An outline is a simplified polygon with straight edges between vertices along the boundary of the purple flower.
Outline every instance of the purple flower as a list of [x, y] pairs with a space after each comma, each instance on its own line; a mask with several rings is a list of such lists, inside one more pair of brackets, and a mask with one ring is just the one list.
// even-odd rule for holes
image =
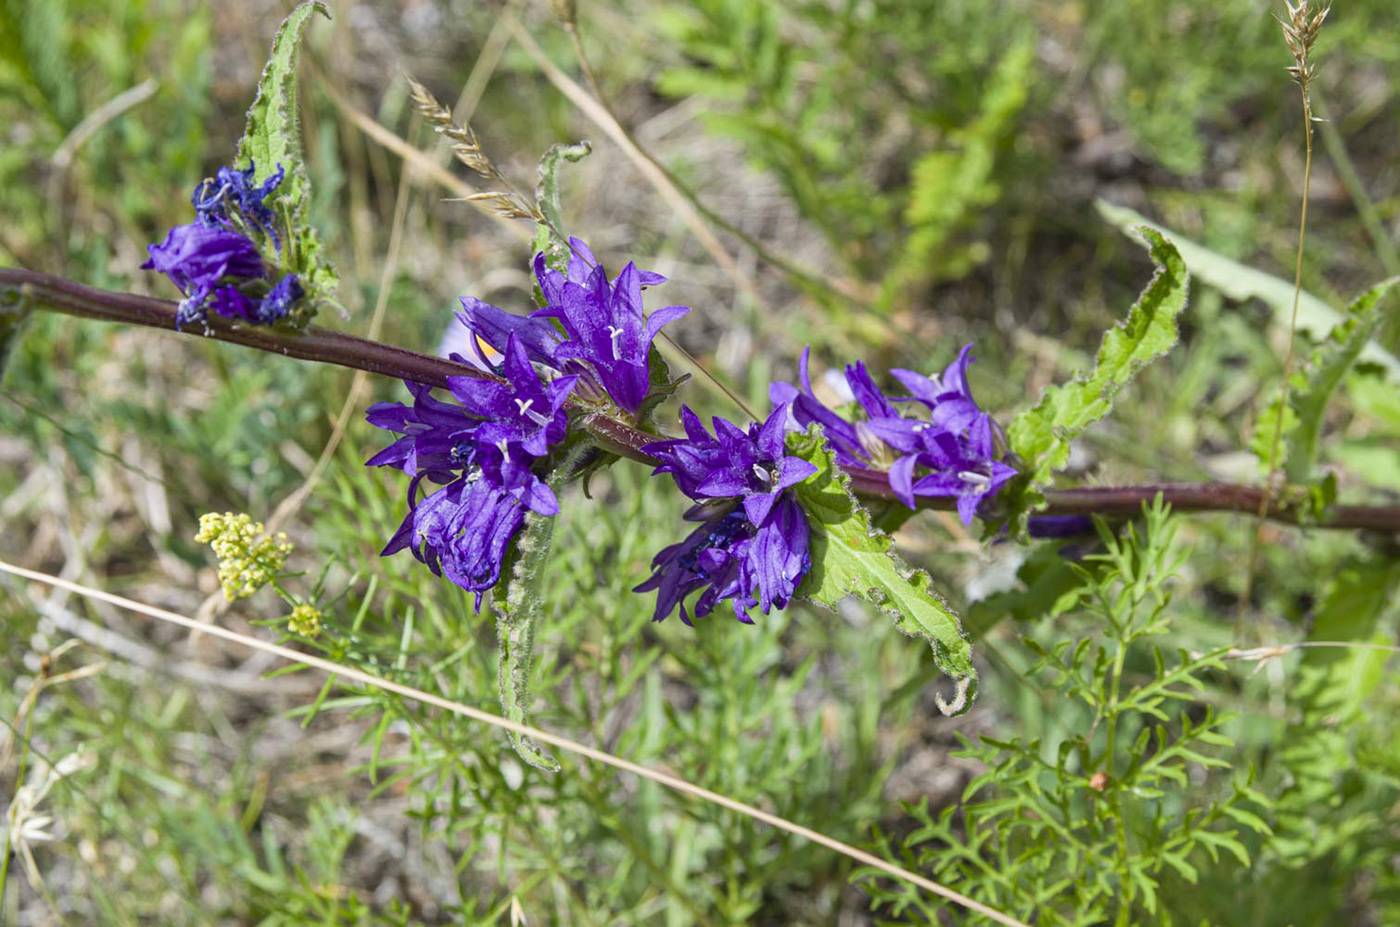
[[381, 553], [385, 557], [407, 548], [437, 575], [446, 575], [450, 581], [467, 591], [475, 593], [475, 605], [479, 612], [484, 592], [499, 582], [501, 568], [510, 544], [523, 525], [525, 509], [512, 494], [490, 487], [477, 472], [457, 479], [419, 501], [415, 501], [421, 476], [411, 481], [408, 494], [409, 511], [402, 524]]
[[[812, 389], [809, 373], [810, 347], [803, 350], [799, 366], [801, 390], [783, 382], [776, 382], [770, 385], [770, 399], [775, 403], [791, 403], [796, 422], [805, 427], [815, 422], [821, 425], [841, 465], [865, 467], [877, 463], [885, 446], [861, 423], [854, 423], [843, 418], [817, 400]], [[899, 414], [888, 398], [877, 387], [862, 361], [845, 368], [845, 378], [853, 396], [860, 405], [868, 420], [883, 418], [898, 418]]]
[[192, 197], [197, 222], [172, 228], [161, 245], [148, 245], [149, 259], [141, 267], [165, 273], [186, 297], [176, 313], [176, 329], [195, 323], [206, 326], [209, 305], [223, 316], [257, 324], [271, 324], [287, 316], [296, 302], [306, 295], [299, 279], [293, 274], [284, 275], [269, 291], [265, 283], [270, 273], [249, 233], [270, 236], [277, 250], [281, 250], [273, 213], [264, 200], [285, 178], [281, 166], [258, 187], [253, 186], [254, 164], [242, 172], [226, 167], [198, 185]]
[[[450, 358], [490, 371], [496, 371], [500, 366], [507, 342], [511, 336], [517, 337], [529, 360], [553, 369], [561, 367], [554, 356], [561, 339], [555, 327], [547, 320], [516, 315], [472, 297], [461, 297], [462, 311], [456, 315], [470, 335], [475, 359], [451, 353]], [[482, 348], [483, 343], [495, 351], [497, 359], [488, 358]]]
[[286, 316], [290, 311], [293, 305], [305, 295], [303, 287], [295, 274], [286, 274], [261, 301], [255, 321], [261, 324], [271, 324]]
[[232, 286], [221, 286], [214, 293], [214, 308], [220, 315], [257, 324], [272, 324], [287, 315], [294, 304], [305, 294], [295, 274], [286, 274], [261, 300], [249, 295]]
[[653, 621], [661, 621], [679, 606], [682, 622], [693, 624], [683, 599], [698, 589], [705, 589], [694, 602], [695, 615], [706, 617], [721, 600], [730, 598], [738, 621], [752, 623], [747, 610], [757, 604], [766, 615], [772, 607], [785, 608], [810, 568], [809, 530], [804, 512], [796, 501], [786, 495], [775, 504], [772, 514], [762, 527], [755, 528], [738, 506], [723, 506], [712, 516], [713, 506], [700, 505], [685, 514], [688, 521], [705, 520], [685, 540], [662, 550], [653, 561], [653, 576], [633, 590], [639, 592], [658, 591]]
[[506, 344], [503, 363], [505, 382], [478, 377], [448, 377], [448, 384], [453, 394], [469, 413], [487, 420], [477, 431], [477, 444], [500, 445], [517, 442], [523, 450], [535, 456], [545, 455], [547, 447], [564, 436], [568, 424], [564, 405], [577, 380], [576, 376], [561, 376], [544, 385], [530, 362], [520, 338], [512, 333]]
[[[528, 317], [518, 316], [471, 297], [463, 297], [460, 320], [480, 342], [503, 354], [509, 337], [517, 337], [530, 361], [577, 376], [580, 396], [598, 403], [612, 402], [633, 416], [642, 408], [650, 385], [649, 354], [652, 342], [663, 326], [689, 312], [688, 307], [674, 306], [657, 310], [648, 318], [642, 311], [641, 287], [661, 284], [666, 278], [629, 263], [613, 284], [587, 245], [575, 237], [566, 273], [549, 269], [542, 253], [535, 256], [535, 271], [546, 305]], [[494, 366], [476, 342], [476, 360], [462, 360], [492, 370]]]
[[475, 449], [471, 439], [482, 420], [467, 414], [461, 406], [434, 398], [430, 386], [405, 380], [404, 384], [413, 396], [412, 406], [388, 402], [375, 404], [367, 412], [367, 420], [375, 426], [403, 436], [367, 461], [368, 466], [391, 466], [412, 477], [429, 474], [436, 482], [445, 483], [454, 478], [454, 472], [475, 463]]
[[254, 186], [255, 164], [252, 160], [244, 171], [222, 166], [213, 178], [202, 181], [191, 196], [199, 223], [207, 226], [235, 230], [234, 217], [240, 217], [248, 227], [270, 237], [276, 250], [280, 251], [280, 240], [275, 227], [275, 217], [265, 200], [283, 181], [285, 172], [281, 164], [260, 186]]
[[[788, 489], [818, 472], [813, 464], [784, 454], [784, 427], [790, 408], [781, 404], [762, 425], [754, 423], [745, 432], [723, 418], [713, 418], [715, 434], [712, 438], [694, 412], [683, 406], [682, 419], [688, 437], [649, 444], [642, 449], [662, 462], [653, 473], [671, 473], [681, 491], [703, 503], [686, 513], [687, 520], [704, 522], [686, 539], [661, 551], [653, 561], [653, 576], [634, 591], [659, 591], [654, 620], [662, 620], [679, 604], [683, 621], [691, 623], [682, 599], [697, 589], [705, 588], [695, 603], [696, 615], [707, 615], [721, 599], [731, 599], [737, 619], [749, 622], [748, 609], [757, 604], [766, 615], [774, 607], [785, 608], [811, 566], [809, 529], [804, 512]], [[727, 500], [725, 505], [704, 504], [704, 500]]]
[[[267, 271], [255, 246], [243, 235], [220, 228], [196, 224], [172, 227], [163, 243], [148, 245], [149, 258], [140, 267], [165, 274], [186, 297], [177, 313], [177, 328], [196, 320], [203, 323], [207, 312], [207, 302], [221, 284], [228, 284], [220, 290], [233, 290], [238, 284], [265, 278]], [[233, 306], [232, 295], [221, 295], [220, 300]]]
[[[809, 350], [804, 350], [800, 364], [801, 390], [785, 383], [773, 383], [769, 393], [774, 402], [791, 402], [798, 425], [821, 424], [842, 466], [872, 467], [887, 470], [890, 485], [902, 502], [914, 509], [917, 496], [956, 497], [959, 516], [969, 525], [983, 500], [994, 495], [1018, 471], [996, 458], [996, 426], [989, 415], [978, 408], [970, 393], [966, 375], [972, 344], [967, 344], [940, 377], [929, 377], [903, 368], [891, 371], [912, 396], [887, 398], [874, 383], [862, 362], [846, 367], [846, 380], [866, 420], [851, 423], [815, 399], [808, 372]], [[917, 403], [925, 407], [928, 417], [902, 415], [893, 403]]]
[[[542, 384], [519, 338], [512, 334], [505, 343], [504, 381], [483, 377], [451, 377], [447, 380], [455, 403], [436, 399], [427, 385], [404, 381], [413, 396], [413, 404], [381, 403], [369, 408], [368, 422], [401, 436], [366, 462], [370, 466], [392, 466], [412, 477], [408, 492], [409, 513], [382, 553], [386, 556], [407, 548], [435, 572], [476, 595], [479, 608], [483, 592], [499, 580], [502, 561], [528, 510], [547, 517], [558, 513], [558, 499], [532, 467], [568, 431], [564, 405], [576, 378], [567, 375]], [[423, 480], [443, 486], [417, 499]]]
[[649, 354], [651, 345], [662, 327], [690, 312], [688, 307], [672, 306], [659, 309], [648, 318], [643, 313], [641, 287], [664, 283], [664, 276], [640, 270], [630, 261], [610, 287], [604, 268], [581, 240], [574, 238], [567, 274], [548, 269], [543, 254], [535, 256], [535, 271], [547, 304], [531, 317], [559, 319], [568, 338], [555, 352], [556, 360], [576, 359], [593, 369], [603, 390], [625, 411], [634, 415], [641, 407], [649, 386]]

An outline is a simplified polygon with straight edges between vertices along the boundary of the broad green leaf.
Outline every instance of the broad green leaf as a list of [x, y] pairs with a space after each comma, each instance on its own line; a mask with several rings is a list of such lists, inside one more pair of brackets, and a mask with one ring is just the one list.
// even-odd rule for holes
[[[1293, 312], [1294, 282], [1269, 275], [1227, 258], [1164, 227], [1156, 224], [1130, 209], [1098, 200], [1095, 206], [1105, 219], [1126, 233], [1145, 226], [1167, 236], [1174, 242], [1190, 270], [1199, 280], [1218, 289], [1230, 298], [1236, 300], [1259, 299], [1271, 308], [1279, 325], [1288, 326]], [[1316, 340], [1322, 339], [1346, 318], [1344, 314], [1313, 294], [1303, 291], [1298, 304], [1297, 327]], [[1384, 367], [1388, 379], [1400, 384], [1400, 360], [1376, 343], [1365, 346], [1361, 358]]]
[[1174, 245], [1149, 227], [1141, 230], [1158, 270], [1124, 320], [1105, 333], [1092, 372], [1079, 374], [1068, 383], [1048, 387], [1035, 407], [1017, 415], [1007, 428], [1010, 445], [1023, 464], [1021, 490], [1007, 494], [1013, 528], [1019, 534], [1029, 513], [1041, 503], [1040, 491], [1068, 461], [1071, 441], [1109, 414], [1115, 397], [1145, 365], [1168, 352], [1178, 341], [1177, 318], [1186, 305], [1189, 279], [1184, 262]]
[[278, 213], [285, 231], [281, 261], [284, 271], [296, 273], [308, 295], [306, 309], [298, 312], [292, 324], [305, 325], [321, 302], [332, 302], [339, 276], [323, 254], [318, 234], [307, 222], [306, 214], [311, 188], [304, 167], [297, 111], [297, 63], [301, 39], [312, 14], [318, 12], [330, 19], [328, 8], [321, 0], [309, 0], [298, 5], [280, 27], [258, 85], [258, 92], [248, 113], [244, 134], [239, 144], [235, 164], [244, 169], [250, 162], [255, 165], [254, 184], [260, 184], [280, 166], [286, 174], [269, 201]]
[[1307, 364], [1290, 379], [1290, 402], [1297, 419], [1297, 431], [1289, 439], [1286, 474], [1290, 482], [1303, 482], [1309, 478], [1316, 460], [1323, 419], [1332, 396], [1347, 374], [1388, 318], [1396, 316], [1400, 301], [1391, 299], [1380, 308], [1391, 289], [1400, 279], [1393, 277], [1378, 284], [1364, 293], [1348, 307], [1345, 318], [1313, 352]]
[[957, 684], [957, 696], [949, 703], [938, 697], [939, 709], [950, 716], [967, 710], [976, 691], [976, 675], [971, 646], [962, 629], [959, 617], [934, 589], [929, 574], [912, 568], [896, 553], [890, 536], [872, 527], [869, 516], [850, 492], [848, 477], [836, 466], [833, 453], [818, 429], [788, 435], [788, 452], [818, 466], [818, 473], [793, 488], [807, 515], [811, 533], [812, 569], [800, 588], [800, 595], [829, 608], [851, 595], [866, 599], [894, 618], [896, 628], [908, 635], [922, 638], [930, 643], [937, 666]]

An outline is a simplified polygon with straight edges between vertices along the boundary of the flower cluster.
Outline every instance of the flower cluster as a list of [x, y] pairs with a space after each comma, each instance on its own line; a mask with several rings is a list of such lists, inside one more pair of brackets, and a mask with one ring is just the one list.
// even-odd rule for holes
[[209, 306], [223, 316], [255, 324], [271, 324], [285, 317], [305, 294], [296, 274], [275, 275], [258, 243], [270, 241], [274, 252], [281, 252], [281, 241], [268, 199], [285, 177], [281, 166], [260, 185], [254, 186], [255, 165], [251, 163], [244, 171], [221, 167], [214, 178], [202, 181], [191, 196], [197, 221], [170, 229], [163, 243], [148, 245], [149, 258], [141, 267], [165, 274], [185, 295], [176, 314], [177, 329], [195, 323], [206, 327]]
[[[612, 283], [586, 243], [573, 237], [566, 273], [548, 268], [543, 252], [535, 257], [534, 269], [545, 306], [525, 318], [469, 297], [463, 297], [459, 319], [476, 338], [501, 354], [510, 335], [518, 337], [532, 362], [578, 377], [578, 399], [596, 405], [612, 404], [631, 417], [639, 415], [649, 391], [651, 371], [649, 361], [651, 345], [662, 327], [688, 313], [688, 307], [674, 306], [658, 309], [648, 317], [643, 314], [642, 287], [664, 284], [666, 277], [628, 264]], [[475, 359], [456, 357], [491, 371], [496, 368], [477, 344]]]
[[[402, 436], [366, 463], [372, 466], [392, 466], [410, 476], [407, 516], [382, 553], [386, 556], [407, 548], [432, 570], [475, 595], [478, 610], [485, 591], [497, 584], [509, 544], [523, 525], [526, 509], [547, 517], [558, 513], [557, 499], [532, 466], [568, 430], [564, 403], [575, 387], [578, 378], [564, 375], [544, 384], [532, 365], [523, 340], [512, 333], [503, 346], [502, 379], [479, 377], [448, 377], [448, 386], [456, 403], [435, 399], [429, 387], [406, 380], [414, 404], [380, 403], [368, 410], [369, 423]], [[441, 486], [418, 499], [422, 481]]]
[[790, 407], [781, 404], [762, 425], [753, 423], [746, 432], [723, 418], [713, 418], [714, 437], [688, 407], [681, 407], [686, 438], [651, 443], [642, 448], [662, 462], [654, 473], [671, 473], [680, 490], [698, 502], [683, 517], [702, 524], [683, 541], [662, 550], [653, 561], [653, 575], [633, 591], [658, 591], [654, 620], [662, 620], [679, 605], [682, 621], [692, 623], [683, 600], [693, 591], [704, 589], [694, 603], [696, 616], [706, 616], [722, 599], [731, 599], [737, 619], [751, 624], [748, 610], [756, 605], [766, 614], [774, 607], [784, 609], [811, 566], [809, 529], [804, 511], [789, 489], [817, 472], [817, 468], [804, 460], [784, 455], [784, 436]]
[[207, 513], [200, 516], [200, 529], [195, 538], [197, 542], [210, 544], [219, 561], [218, 573], [223, 595], [231, 601], [250, 596], [275, 578], [282, 570], [293, 547], [283, 532], [274, 537], [264, 535], [264, 524], [252, 521], [250, 515], [239, 513]]
[[308, 602], [295, 604], [291, 613], [287, 618], [287, 628], [290, 632], [307, 637], [317, 637], [321, 631], [323, 614], [319, 608]]
[[[966, 376], [972, 345], [968, 343], [941, 376], [929, 377], [911, 370], [895, 369], [890, 372], [910, 392], [910, 396], [888, 397], [877, 387], [862, 361], [845, 368], [845, 381], [864, 420], [849, 421], [820, 402], [814, 395], [808, 370], [810, 349], [804, 350], [800, 364], [801, 389], [778, 381], [769, 388], [773, 403], [791, 403], [795, 421], [804, 428], [814, 422], [821, 425], [842, 466], [887, 470], [889, 483], [900, 500], [914, 509], [917, 496], [954, 497], [963, 523], [970, 524], [980, 505], [1018, 472], [996, 457], [999, 432], [990, 415], [980, 409], [972, 398]], [[916, 415], [903, 415], [894, 403], [913, 404]]]
[[[414, 404], [382, 403], [369, 410], [370, 423], [401, 435], [395, 443], [368, 461], [369, 466], [394, 466], [409, 475], [408, 514], [383, 552], [385, 556], [407, 548], [430, 568], [475, 595], [478, 609], [484, 592], [497, 584], [510, 544], [523, 525], [526, 510], [550, 517], [559, 511], [555, 495], [537, 473], [537, 463], [567, 432], [566, 398], [636, 416], [644, 409], [650, 385], [649, 350], [659, 328], [690, 310], [672, 306], [644, 316], [640, 288], [664, 282], [664, 278], [629, 264], [612, 284], [586, 243], [571, 238], [572, 256], [565, 273], [548, 268], [542, 253], [534, 263], [545, 306], [530, 316], [516, 315], [466, 296], [458, 318], [467, 330], [474, 356], [451, 353], [453, 359], [476, 366], [492, 376], [447, 378], [456, 404], [432, 397], [431, 388], [405, 380]], [[542, 381], [536, 367], [555, 374], [549, 382]], [[423, 480], [441, 487], [427, 492]]]

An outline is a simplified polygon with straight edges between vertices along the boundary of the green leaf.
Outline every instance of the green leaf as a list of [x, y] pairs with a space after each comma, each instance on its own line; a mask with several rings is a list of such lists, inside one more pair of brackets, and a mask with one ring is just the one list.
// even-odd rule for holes
[[[1293, 315], [1294, 284], [1236, 262], [1155, 223], [1132, 210], [1098, 199], [1095, 206], [1105, 219], [1127, 234], [1145, 226], [1167, 236], [1174, 242], [1192, 273], [1201, 281], [1218, 289], [1233, 300], [1259, 299], [1273, 310], [1277, 323], [1287, 327]], [[1303, 291], [1298, 302], [1297, 327], [1316, 339], [1323, 339], [1346, 318], [1343, 314], [1313, 294]], [[1377, 344], [1370, 344], [1363, 350], [1362, 359], [1383, 366], [1389, 379], [1400, 384], [1400, 360]]]
[[[586, 140], [572, 145], [557, 144], [550, 147], [542, 157], [538, 166], [538, 180], [535, 192], [536, 204], [546, 221], [537, 224], [532, 254], [544, 252], [547, 266], [556, 271], [565, 272], [569, 261], [570, 247], [568, 240], [562, 236], [561, 200], [558, 174], [562, 162], [577, 163], [592, 152], [592, 144]], [[544, 304], [536, 282], [537, 303]]]
[[[1383, 678], [1385, 665], [1390, 656], [1386, 651], [1372, 648], [1305, 648], [1292, 696], [1306, 706], [1303, 720], [1332, 727], [1362, 714], [1372, 693]], [[1400, 564], [1379, 560], [1346, 564], [1330, 584], [1316, 614], [1308, 640], [1370, 643], [1383, 642], [1388, 638], [1381, 626], [1381, 617], [1395, 610], [1394, 589], [1400, 585]]]
[[927, 573], [913, 569], [895, 552], [890, 536], [872, 527], [869, 516], [850, 493], [848, 477], [836, 465], [832, 451], [816, 426], [809, 431], [787, 435], [788, 452], [816, 466], [819, 472], [792, 488], [808, 516], [811, 533], [812, 568], [798, 591], [813, 602], [831, 607], [852, 594], [864, 598], [895, 618], [895, 627], [904, 633], [930, 642], [937, 666], [957, 684], [957, 694], [950, 703], [938, 698], [939, 709], [950, 716], [967, 710], [975, 693], [977, 678], [970, 645], [956, 613], [934, 589]]
[[1374, 286], [1359, 297], [1348, 307], [1345, 318], [1329, 334], [1327, 339], [1315, 349], [1305, 367], [1291, 378], [1291, 407], [1296, 413], [1297, 427], [1289, 442], [1286, 473], [1290, 482], [1303, 482], [1309, 478], [1316, 460], [1324, 415], [1334, 392], [1387, 320], [1396, 316], [1400, 301], [1391, 299], [1384, 310], [1378, 308], [1400, 277], [1392, 277]]
[[932, 279], [953, 279], [964, 276], [991, 254], [986, 242], [974, 242], [953, 248], [950, 243], [954, 236], [973, 225], [986, 207], [997, 201], [1001, 191], [996, 180], [997, 159], [1028, 96], [1035, 43], [1026, 37], [1012, 43], [988, 78], [977, 117], [949, 135], [950, 148], [928, 151], [911, 166], [909, 197], [903, 216], [909, 228], [901, 255], [885, 282], [886, 298], [891, 298], [903, 286]]
[[[498, 585], [495, 603], [498, 612], [497, 627], [499, 650], [498, 683], [503, 712], [507, 718], [521, 724], [528, 724], [529, 681], [535, 630], [542, 606], [539, 587], [551, 548], [555, 518], [528, 513], [526, 527], [517, 543], [514, 563], [507, 580]], [[561, 767], [554, 757], [544, 752], [527, 736], [509, 732], [509, 739], [516, 753], [529, 765], [548, 771], [556, 771]]]
[[[1288, 439], [1297, 429], [1299, 422], [1298, 416], [1291, 404], [1285, 404], [1280, 418], [1280, 401], [1277, 397], [1260, 412], [1254, 426], [1254, 431], [1250, 441], [1250, 449], [1256, 457], [1260, 474], [1267, 476], [1275, 464], [1281, 464], [1289, 459], [1291, 443]], [[1275, 454], [1275, 433], [1281, 433]]]
[[321, 0], [309, 0], [297, 6], [280, 27], [258, 86], [258, 92], [248, 113], [244, 134], [240, 141], [235, 162], [241, 169], [255, 163], [254, 184], [260, 184], [280, 166], [286, 174], [269, 201], [278, 214], [285, 231], [280, 259], [285, 272], [296, 273], [308, 297], [291, 318], [291, 325], [304, 327], [321, 303], [332, 302], [339, 275], [324, 256], [317, 232], [307, 223], [306, 212], [310, 197], [310, 185], [304, 167], [297, 112], [297, 64], [301, 38], [312, 14], [318, 12], [330, 19], [328, 8]]
[[1140, 230], [1159, 269], [1122, 322], [1105, 332], [1092, 373], [1081, 374], [1066, 384], [1049, 386], [1035, 407], [1019, 414], [1009, 424], [1008, 435], [1012, 450], [1021, 458], [1023, 477], [1007, 497], [1013, 529], [1018, 534], [1023, 530], [1026, 517], [1043, 502], [1040, 491], [1068, 461], [1071, 441], [1110, 412], [1115, 397], [1147, 364], [1168, 352], [1178, 340], [1177, 318], [1186, 305], [1189, 279], [1185, 264], [1174, 245], [1149, 227]]

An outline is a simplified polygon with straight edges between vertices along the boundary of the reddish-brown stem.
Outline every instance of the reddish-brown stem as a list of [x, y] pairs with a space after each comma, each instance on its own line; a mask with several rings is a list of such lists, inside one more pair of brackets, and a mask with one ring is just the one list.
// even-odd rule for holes
[[[452, 361], [312, 326], [302, 333], [239, 324], [211, 315], [208, 337], [300, 359], [333, 364], [444, 388], [449, 376], [491, 378], [490, 374]], [[1159, 484], [1046, 490], [1047, 515], [1132, 516], [1159, 493], [1176, 511], [1257, 513], [1265, 492], [1259, 487], [1222, 483]], [[176, 304], [167, 300], [94, 288], [58, 277], [22, 269], [0, 268], [0, 288], [16, 292], [29, 304], [77, 316], [175, 331]], [[625, 423], [591, 412], [581, 422], [603, 449], [651, 466], [658, 462], [641, 448], [658, 437]], [[1329, 508], [1329, 518], [1318, 527], [1400, 532], [1400, 505], [1339, 505]], [[895, 499], [884, 472], [848, 467], [853, 490], [863, 498], [884, 500]], [[1277, 501], [1269, 509], [1270, 520], [1292, 524], [1300, 522], [1297, 508]], [[920, 508], [951, 509], [955, 500], [920, 498]]]

